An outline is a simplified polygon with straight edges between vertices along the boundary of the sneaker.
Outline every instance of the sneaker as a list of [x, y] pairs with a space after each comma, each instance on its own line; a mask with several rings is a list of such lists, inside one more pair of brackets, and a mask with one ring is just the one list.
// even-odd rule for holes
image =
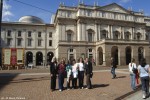
[[66, 90], [71, 90], [69, 88]]
[[90, 88], [86, 88], [84, 89], [88, 89]]
[[143, 93], [143, 99], [146, 99], [146, 97]]
[[81, 88], [84, 89], [84, 87]]
[[63, 90], [59, 89], [60, 92]]

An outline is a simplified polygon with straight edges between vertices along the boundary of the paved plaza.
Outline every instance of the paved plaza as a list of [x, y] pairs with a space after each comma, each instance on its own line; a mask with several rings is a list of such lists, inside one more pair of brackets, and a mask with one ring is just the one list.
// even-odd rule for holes
[[[139, 100], [142, 99], [140, 93], [141, 95], [141, 91], [139, 88], [137, 91], [133, 91], [130, 87], [130, 80], [129, 73], [127, 69], [117, 69], [117, 78], [115, 79], [111, 79], [111, 75], [109, 70], [100, 70], [94, 71], [94, 75], [92, 80], [93, 88], [94, 89], [77, 89], [65, 90], [61, 92], [58, 91], [58, 83], [57, 86], [57, 90], [53, 92], [50, 91], [50, 77], [49, 72], [48, 74], [49, 69], [29, 69], [27, 70], [23, 70], [17, 71], [13, 70], [9, 71], [8, 70], [0, 71], [0, 100], [123, 100], [121, 99], [127, 100], [125, 99], [133, 100], [135, 99], [130, 99], [136, 96], [136, 94], [139, 94]], [[65, 87], [66, 85], [66, 81], [64, 85]]]

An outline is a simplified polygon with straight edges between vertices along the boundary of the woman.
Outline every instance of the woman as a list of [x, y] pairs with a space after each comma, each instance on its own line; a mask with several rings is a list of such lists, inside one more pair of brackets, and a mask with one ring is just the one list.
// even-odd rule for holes
[[73, 77], [72, 82], [72, 89], [76, 89], [77, 87], [77, 83], [78, 71], [78, 65], [75, 60], [73, 60], [72, 65], [72, 73]]
[[135, 84], [136, 76], [136, 75], [133, 71], [133, 69], [137, 69], [135, 62], [135, 59], [133, 57], [130, 64], [129, 62], [128, 68], [129, 67], [130, 76], [131, 80], [131, 87], [134, 91], [136, 88]]
[[148, 64], [146, 64], [146, 59], [142, 58], [140, 62], [140, 65], [138, 67], [138, 73], [139, 71], [141, 81], [143, 94], [143, 99], [147, 99], [145, 98], [149, 97], [149, 76], [150, 68]]
[[71, 75], [72, 71], [72, 67], [71, 62], [72, 61], [68, 60], [68, 63], [66, 67], [67, 77], [67, 88], [69, 91], [70, 87], [70, 83], [72, 76], [71, 77], [72, 73]]
[[65, 72], [66, 67], [65, 62], [64, 60], [61, 60], [60, 64], [58, 66], [58, 79], [59, 87], [59, 91], [61, 91], [65, 88], [63, 86], [64, 82]]
[[57, 75], [56, 77], [57, 73], [57, 59], [54, 57], [53, 56], [52, 62], [50, 64], [50, 69], [51, 83], [51, 91], [53, 92], [56, 88], [56, 79]]
[[84, 64], [82, 56], [79, 60], [78, 67], [79, 65], [79, 74], [78, 72], [79, 76], [78, 79], [79, 77], [79, 88], [81, 89], [82, 88], [83, 90], [84, 77]]

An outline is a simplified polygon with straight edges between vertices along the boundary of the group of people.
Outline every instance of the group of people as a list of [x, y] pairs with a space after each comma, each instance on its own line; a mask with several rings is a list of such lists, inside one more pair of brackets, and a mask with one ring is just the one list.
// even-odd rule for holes
[[[87, 57], [84, 61], [83, 58], [80, 58], [76, 63], [76, 60], [75, 59], [71, 60], [69, 60], [67, 64], [66, 64], [64, 59], [61, 60], [60, 63], [58, 63], [56, 58], [54, 56], [50, 64], [50, 68], [51, 82], [51, 91], [54, 91], [56, 88], [56, 79], [58, 76], [59, 91], [63, 91], [64, 89], [64, 78], [67, 78], [67, 83], [66, 81], [67, 88], [68, 90], [72, 88], [72, 89], [76, 89], [77, 87], [77, 81], [78, 79], [79, 88], [82, 89], [84, 88], [84, 73], [86, 76], [86, 89], [91, 89], [92, 87], [91, 80], [93, 73], [93, 69], [91, 61], [90, 62], [88, 58]], [[70, 83], [72, 80], [72, 86], [71, 88]]]
[[144, 58], [143, 57], [140, 61], [140, 64], [137, 66], [135, 62], [135, 60], [133, 57], [130, 64], [129, 62], [129, 67], [128, 65], [131, 79], [131, 88], [134, 90], [136, 90], [137, 87], [136, 84], [138, 85], [139, 84], [138, 79], [139, 77], [141, 81], [143, 95], [142, 98], [145, 99], [149, 97], [149, 78], [150, 66], [146, 63], [146, 59]]

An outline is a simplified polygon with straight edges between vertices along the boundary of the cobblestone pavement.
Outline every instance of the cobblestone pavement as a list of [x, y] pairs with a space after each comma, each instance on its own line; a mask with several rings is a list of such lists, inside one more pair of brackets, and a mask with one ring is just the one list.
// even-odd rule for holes
[[[106, 70], [107, 71], [98, 71], [94, 72], [94, 75], [92, 80], [93, 88], [94, 89], [85, 89], [65, 90], [61, 92], [60, 92], [57, 90], [53, 92], [50, 92], [50, 78], [48, 73], [42, 74], [34, 73], [36, 74], [27, 73], [23, 75], [18, 74], [14, 74], [9, 76], [3, 76], [4, 73], [0, 73], [0, 100], [18, 100], [22, 99], [27, 100], [117, 100], [126, 99], [130, 94], [135, 93], [131, 90], [130, 85], [130, 83], [129, 74], [125, 73], [122, 71], [124, 73], [121, 73], [121, 70], [118, 71], [116, 79], [111, 79], [111, 76], [110, 71]], [[65, 81], [64, 86], [66, 86], [66, 82]]]

